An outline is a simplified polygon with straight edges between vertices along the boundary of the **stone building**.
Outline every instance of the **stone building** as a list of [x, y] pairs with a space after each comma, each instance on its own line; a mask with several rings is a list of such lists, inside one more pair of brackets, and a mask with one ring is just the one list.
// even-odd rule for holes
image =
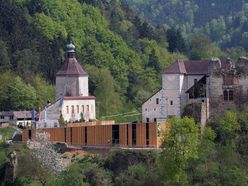
[[81, 120], [88, 121], [96, 119], [95, 106], [95, 97], [89, 95], [88, 84], [88, 75], [77, 61], [75, 57], [75, 46], [72, 44], [67, 44], [66, 59], [64, 64], [61, 69], [57, 72], [56, 77], [56, 102], [47, 106], [40, 114], [38, 123], [37, 124], [37, 128], [43, 128], [58, 127], [59, 123], [58, 121], [62, 116], [64, 120], [68, 122], [80, 121]]
[[205, 124], [207, 119], [225, 111], [230, 109], [243, 107], [248, 101], [248, 58], [244, 57], [240, 57], [238, 61], [234, 64], [231, 59], [223, 60], [216, 58], [212, 58], [211, 60], [195, 61], [182, 61], [178, 60], [162, 72], [162, 89], [148, 99], [142, 106], [142, 122], [151, 122], [159, 120], [164, 120], [171, 116], [181, 116], [185, 110], [186, 106], [193, 105], [197, 105], [198, 110], [192, 109], [200, 114], [199, 122]]

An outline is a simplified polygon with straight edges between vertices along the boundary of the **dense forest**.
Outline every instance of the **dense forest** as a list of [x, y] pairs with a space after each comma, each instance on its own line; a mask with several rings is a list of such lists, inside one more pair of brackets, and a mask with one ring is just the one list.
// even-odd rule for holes
[[185, 38], [191, 37], [195, 34], [200, 34], [198, 33], [206, 34], [211, 40], [219, 45], [223, 49], [234, 47], [243, 47], [247, 52], [248, 48], [247, 42], [248, 6], [248, 0], [234, 0], [236, 1], [228, 0], [186, 0], [188, 1], [180, 0], [149, 0], [145, 1], [141, 0], [127, 0], [131, 7], [144, 19], [148, 21], [155, 26], [157, 25], [162, 25], [167, 28], [175, 28], [180, 30], [183, 34]]

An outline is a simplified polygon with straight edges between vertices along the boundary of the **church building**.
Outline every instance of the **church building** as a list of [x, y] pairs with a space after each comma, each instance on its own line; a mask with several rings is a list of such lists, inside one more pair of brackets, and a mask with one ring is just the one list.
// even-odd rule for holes
[[77, 61], [75, 57], [75, 46], [71, 43], [67, 45], [66, 58], [64, 64], [61, 69], [57, 72], [56, 77], [56, 99], [55, 103], [47, 105], [44, 110], [40, 112], [39, 119], [37, 123], [37, 128], [48, 128], [59, 127], [59, 118], [63, 118], [66, 122], [85, 121], [91, 121], [96, 119], [95, 105], [95, 101], [96, 97], [89, 95], [88, 82], [88, 75]]

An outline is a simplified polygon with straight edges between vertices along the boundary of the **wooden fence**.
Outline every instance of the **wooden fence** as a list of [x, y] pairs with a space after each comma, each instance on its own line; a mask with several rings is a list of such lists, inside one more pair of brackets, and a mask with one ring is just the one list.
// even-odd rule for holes
[[110, 146], [133, 147], [141, 147], [157, 148], [159, 144], [157, 134], [157, 123], [150, 123], [148, 124], [122, 124], [106, 125], [84, 126], [77, 127], [57, 128], [35, 129], [24, 130], [22, 136], [22, 141], [27, 141], [35, 138], [36, 131], [42, 131], [46, 132], [50, 134], [50, 141], [55, 142], [64, 142], [70, 145], [93, 146]]

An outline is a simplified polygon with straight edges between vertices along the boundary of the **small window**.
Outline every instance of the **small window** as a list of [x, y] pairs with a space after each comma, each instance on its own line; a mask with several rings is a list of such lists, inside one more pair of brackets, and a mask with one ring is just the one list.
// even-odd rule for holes
[[197, 79], [194, 79], [194, 84], [197, 84]]
[[159, 104], [159, 98], [156, 98], [156, 104]]
[[147, 111], [147, 108], [145, 108], [145, 111]]
[[149, 123], [149, 118], [146, 118], [146, 122]]
[[66, 113], [69, 114], [69, 106], [66, 106]]
[[84, 113], [84, 105], [80, 106], [82, 107], [82, 113]]
[[10, 120], [13, 120], [14, 117], [12, 116], [10, 116]]
[[87, 112], [89, 112], [89, 105], [87, 105]]
[[74, 106], [71, 106], [71, 113], [74, 114], [75, 113], [74, 110]]
[[173, 105], [173, 101], [171, 99], [170, 104], [171, 105]]
[[77, 105], [77, 113], [79, 113], [79, 105]]
[[157, 118], [154, 118], [154, 122], [157, 122]]
[[3, 119], [4, 119], [4, 116], [1, 116], [0, 118]]

